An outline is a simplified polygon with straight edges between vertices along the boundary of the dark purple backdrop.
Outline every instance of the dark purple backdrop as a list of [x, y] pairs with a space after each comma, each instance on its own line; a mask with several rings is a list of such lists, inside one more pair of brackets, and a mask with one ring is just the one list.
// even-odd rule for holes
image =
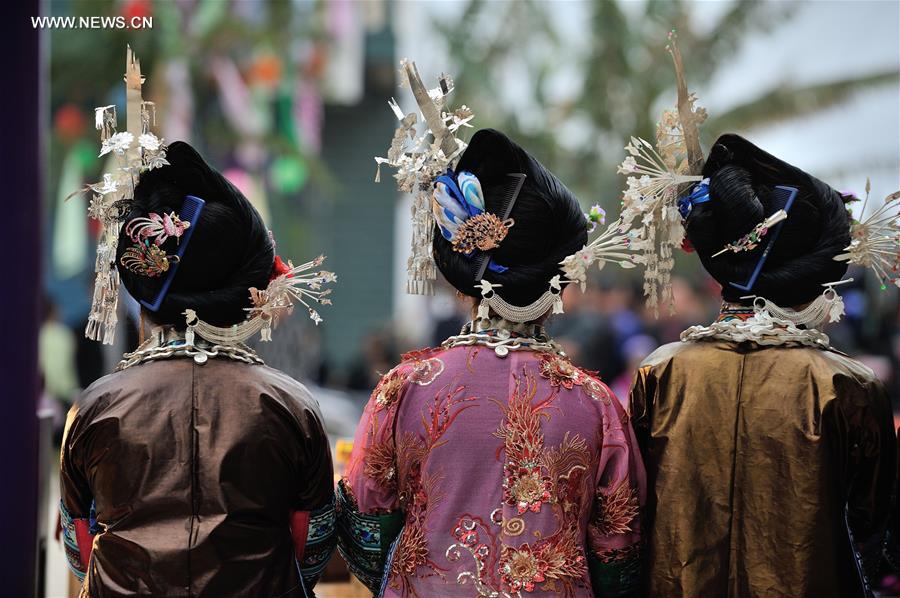
[[38, 392], [37, 351], [40, 305], [40, 232], [42, 197], [40, 166], [42, 162], [41, 141], [39, 77], [41, 67], [39, 35], [32, 27], [30, 17], [40, 14], [37, 0], [18, 0], [4, 4], [0, 53], [3, 84], [0, 90], [0, 173], [2, 177], [2, 209], [0, 232], [0, 336], [0, 423], [0, 463], [0, 540], [4, 546], [0, 560], [0, 595], [14, 597], [33, 596], [37, 521], [37, 428], [36, 411]]

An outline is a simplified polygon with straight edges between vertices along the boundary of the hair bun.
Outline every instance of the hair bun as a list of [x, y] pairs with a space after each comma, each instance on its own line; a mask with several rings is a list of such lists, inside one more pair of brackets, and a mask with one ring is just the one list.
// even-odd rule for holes
[[[225, 326], [244, 321], [250, 302], [249, 287], [265, 288], [274, 263], [274, 250], [265, 225], [258, 213], [243, 194], [218, 172], [207, 164], [194, 148], [183, 142], [174, 142], [166, 149], [169, 165], [143, 173], [135, 190], [133, 204], [124, 221], [153, 214], [179, 213], [187, 195], [199, 197], [206, 202], [197, 222], [190, 223], [194, 228], [190, 241], [168, 292], [154, 318], [162, 324], [184, 325], [184, 309], [194, 309], [200, 318], [214, 325]], [[151, 278], [118, 267], [122, 282], [131, 295], [140, 300], [153, 300], [166, 276]], [[133, 244], [123, 227], [119, 237], [117, 264], [125, 250]], [[170, 239], [162, 245], [168, 254], [174, 253], [177, 247], [177, 239]]]
[[[526, 151], [500, 131], [485, 128], [475, 133], [457, 165], [456, 172], [468, 171], [478, 177], [484, 191], [486, 212], [499, 214], [511, 173], [524, 173], [526, 177], [510, 215], [515, 222], [497, 249], [491, 252], [492, 261], [509, 268], [503, 274], [487, 270], [483, 277], [493, 283], [502, 285], [501, 294], [506, 301], [519, 306], [529, 305], [548, 290], [550, 278], [562, 272], [559, 263], [566, 257], [584, 246], [587, 241], [587, 225], [578, 200], [555, 176]], [[474, 259], [454, 251], [451, 244], [436, 230], [433, 243], [433, 253], [438, 267], [449, 283], [462, 293], [474, 297], [479, 295], [475, 285]]]
[[712, 258], [725, 245], [738, 239], [776, 211], [773, 201], [776, 186], [788, 186], [798, 189], [793, 204], [752, 291], [781, 305], [793, 306], [808, 302], [821, 292], [821, 284], [840, 279], [846, 271], [846, 263], [832, 260], [849, 242], [849, 219], [842, 196], [818, 179], [764, 151], [740, 136], [729, 134], [717, 139], [703, 168], [703, 175], [710, 179], [710, 201], [696, 206], [687, 219], [686, 233], [709, 273], [723, 285], [723, 298], [733, 302], [746, 293], [728, 283], [744, 283], [750, 276], [767, 244], [766, 238], [753, 251], [736, 253], [728, 252]]

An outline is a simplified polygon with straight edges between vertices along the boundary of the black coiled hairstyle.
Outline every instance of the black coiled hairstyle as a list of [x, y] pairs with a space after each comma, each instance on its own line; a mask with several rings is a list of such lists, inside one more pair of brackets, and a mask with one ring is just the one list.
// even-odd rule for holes
[[[522, 307], [533, 302], [548, 290], [550, 278], [562, 272], [559, 262], [585, 245], [587, 241], [586, 219], [576, 197], [550, 172], [526, 151], [501, 132], [490, 129], [482, 129], [475, 133], [456, 166], [456, 172], [469, 171], [479, 178], [484, 194], [486, 212], [500, 214], [503, 191], [508, 187], [509, 173], [524, 173], [526, 178], [510, 215], [514, 222], [506, 237], [490, 255], [494, 262], [508, 268], [503, 274], [486, 270], [482, 278], [502, 286], [497, 292], [508, 302]], [[478, 297], [475, 260], [453, 250], [452, 244], [443, 237], [435, 225], [433, 252], [438, 268], [450, 284], [464, 295]]]
[[[205, 204], [197, 222], [191, 222], [193, 233], [168, 292], [157, 312], [147, 312], [151, 320], [158, 324], [184, 328], [186, 309], [194, 309], [202, 320], [217, 326], [229, 326], [243, 321], [251, 304], [249, 287], [265, 288], [273, 270], [274, 248], [263, 220], [244, 195], [219, 173], [208, 165], [196, 150], [186, 143], [180, 141], [169, 144], [166, 157], [170, 165], [143, 173], [135, 190], [133, 202], [124, 219], [126, 225], [132, 218], [147, 217], [150, 213], [167, 214], [173, 212], [178, 215], [187, 194], [204, 199]], [[125, 250], [135, 244], [126, 234], [124, 225], [119, 236], [116, 263], [122, 282], [130, 294], [138, 300], [153, 301], [166, 276], [148, 277], [133, 272], [122, 266], [120, 260]], [[169, 255], [177, 251], [177, 239], [169, 238], [162, 247]]]
[[[741, 296], [759, 295], [787, 308], [807, 303], [823, 292], [822, 284], [839, 280], [847, 271], [847, 263], [833, 260], [850, 242], [849, 226], [850, 218], [844, 203], [852, 197], [842, 195], [823, 182], [766, 152], [738, 135], [726, 133], [716, 141], [703, 168], [703, 176], [709, 178], [710, 201], [695, 205], [685, 223], [687, 237], [696, 250], [704, 267], [722, 286], [723, 300], [742, 303]], [[737, 253], [728, 252], [713, 258], [713, 254], [752, 230], [754, 226], [776, 211], [772, 206], [773, 190], [778, 185], [797, 187], [798, 193], [754, 287], [749, 291], [739, 290], [728, 283], [744, 284], [749, 278], [766, 245], [766, 237], [753, 251]]]

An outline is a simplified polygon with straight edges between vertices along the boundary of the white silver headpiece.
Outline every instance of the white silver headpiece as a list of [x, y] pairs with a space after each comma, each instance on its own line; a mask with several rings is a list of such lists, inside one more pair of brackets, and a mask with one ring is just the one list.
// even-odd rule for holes
[[888, 285], [900, 286], [900, 231], [900, 190], [888, 195], [881, 206], [870, 215], [865, 217], [871, 186], [870, 182], [867, 178], [865, 190], [866, 196], [860, 211], [860, 220], [853, 219], [850, 230], [851, 242], [844, 250], [845, 252], [833, 258], [838, 261], [845, 261], [861, 266], [871, 268], [880, 279], [882, 289], [886, 289]]
[[678, 100], [676, 110], [665, 110], [657, 126], [655, 146], [642, 138], [632, 137], [625, 148], [628, 154], [616, 172], [626, 175], [626, 189], [623, 193], [621, 215], [599, 238], [563, 261], [563, 268], [568, 277], [584, 285], [588, 268], [595, 262], [601, 269], [607, 261], [629, 268], [639, 264], [644, 266], [644, 292], [648, 305], [656, 314], [661, 303], [669, 303], [672, 310], [671, 270], [674, 265], [673, 250], [683, 244], [684, 230], [677, 204], [679, 190], [692, 183], [701, 181], [703, 156], [699, 141], [699, 126], [707, 117], [705, 109], [695, 105], [697, 97], [687, 91], [682, 62], [673, 31], [667, 48], [673, 58], [677, 80]]
[[265, 289], [261, 290], [254, 288], [248, 289], [254, 306], [247, 308], [248, 315], [245, 321], [229, 327], [219, 327], [200, 320], [195, 311], [187, 308], [184, 313], [187, 327], [186, 336], [189, 343], [193, 344], [195, 334], [210, 342], [225, 345], [233, 345], [245, 342], [258, 332], [263, 342], [271, 341], [273, 330], [282, 316], [290, 315], [293, 311], [295, 303], [301, 303], [307, 310], [310, 317], [316, 325], [323, 321], [318, 312], [309, 304], [332, 305], [329, 297], [332, 289], [323, 289], [324, 284], [336, 282], [337, 278], [334, 273], [327, 271], [312, 271], [324, 262], [326, 256], [320, 255], [315, 259], [302, 265], [296, 266], [289, 262], [286, 268], [273, 277]]
[[449, 169], [467, 146], [455, 136], [461, 127], [471, 127], [472, 111], [464, 105], [452, 112], [445, 111], [445, 99], [453, 90], [453, 80], [447, 75], [441, 75], [438, 87], [430, 90], [425, 87], [413, 62], [402, 60], [401, 65], [401, 80], [409, 84], [425, 123], [425, 129], [419, 133], [416, 128], [418, 117], [416, 111], [404, 114], [396, 100], [392, 98], [389, 104], [400, 124], [395, 132], [387, 157], [375, 157], [378, 168], [375, 180], [380, 182], [380, 168], [383, 163], [397, 169], [394, 177], [401, 192], [413, 193], [411, 250], [407, 266], [407, 292], [413, 294], [432, 294], [437, 269], [432, 254], [432, 240], [435, 223], [432, 213], [432, 195], [435, 179]]
[[88, 210], [89, 216], [99, 221], [101, 226], [96, 254], [94, 294], [85, 334], [87, 338], [113, 344], [117, 320], [117, 309], [119, 290], [119, 278], [115, 263], [119, 232], [141, 172], [166, 165], [164, 141], [155, 136], [149, 128], [155, 124], [155, 105], [142, 99], [141, 91], [144, 78], [141, 73], [139, 60], [127, 46], [125, 71], [127, 131], [117, 132], [116, 105], [95, 108], [95, 127], [100, 131], [101, 147], [99, 157], [110, 154], [116, 162], [116, 169], [104, 174], [101, 182], [90, 184], [75, 193], [89, 192], [93, 194]]

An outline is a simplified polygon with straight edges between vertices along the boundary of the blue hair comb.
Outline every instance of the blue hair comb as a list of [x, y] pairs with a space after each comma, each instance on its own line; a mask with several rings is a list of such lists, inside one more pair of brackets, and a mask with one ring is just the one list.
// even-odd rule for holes
[[176, 274], [179, 265], [188, 245], [205, 203], [203, 199], [187, 194], [178, 216], [180, 220], [192, 223], [180, 238], [176, 254], [179, 259], [172, 262], [162, 286], [152, 302], [141, 300], [142, 305], [151, 311], [157, 311], [160, 307]]
[[[732, 286], [743, 291], [750, 291], [753, 287], [780, 233], [783, 223], [783, 221], [775, 225], [768, 235], [769, 237], [765, 247], [748, 281], [744, 284], [740, 284], [733, 282], [728, 283]], [[785, 212], [789, 212], [798, 192], [797, 188], [785, 186], [776, 186], [774, 190], [772, 204], [773, 212], [783, 209]]]

